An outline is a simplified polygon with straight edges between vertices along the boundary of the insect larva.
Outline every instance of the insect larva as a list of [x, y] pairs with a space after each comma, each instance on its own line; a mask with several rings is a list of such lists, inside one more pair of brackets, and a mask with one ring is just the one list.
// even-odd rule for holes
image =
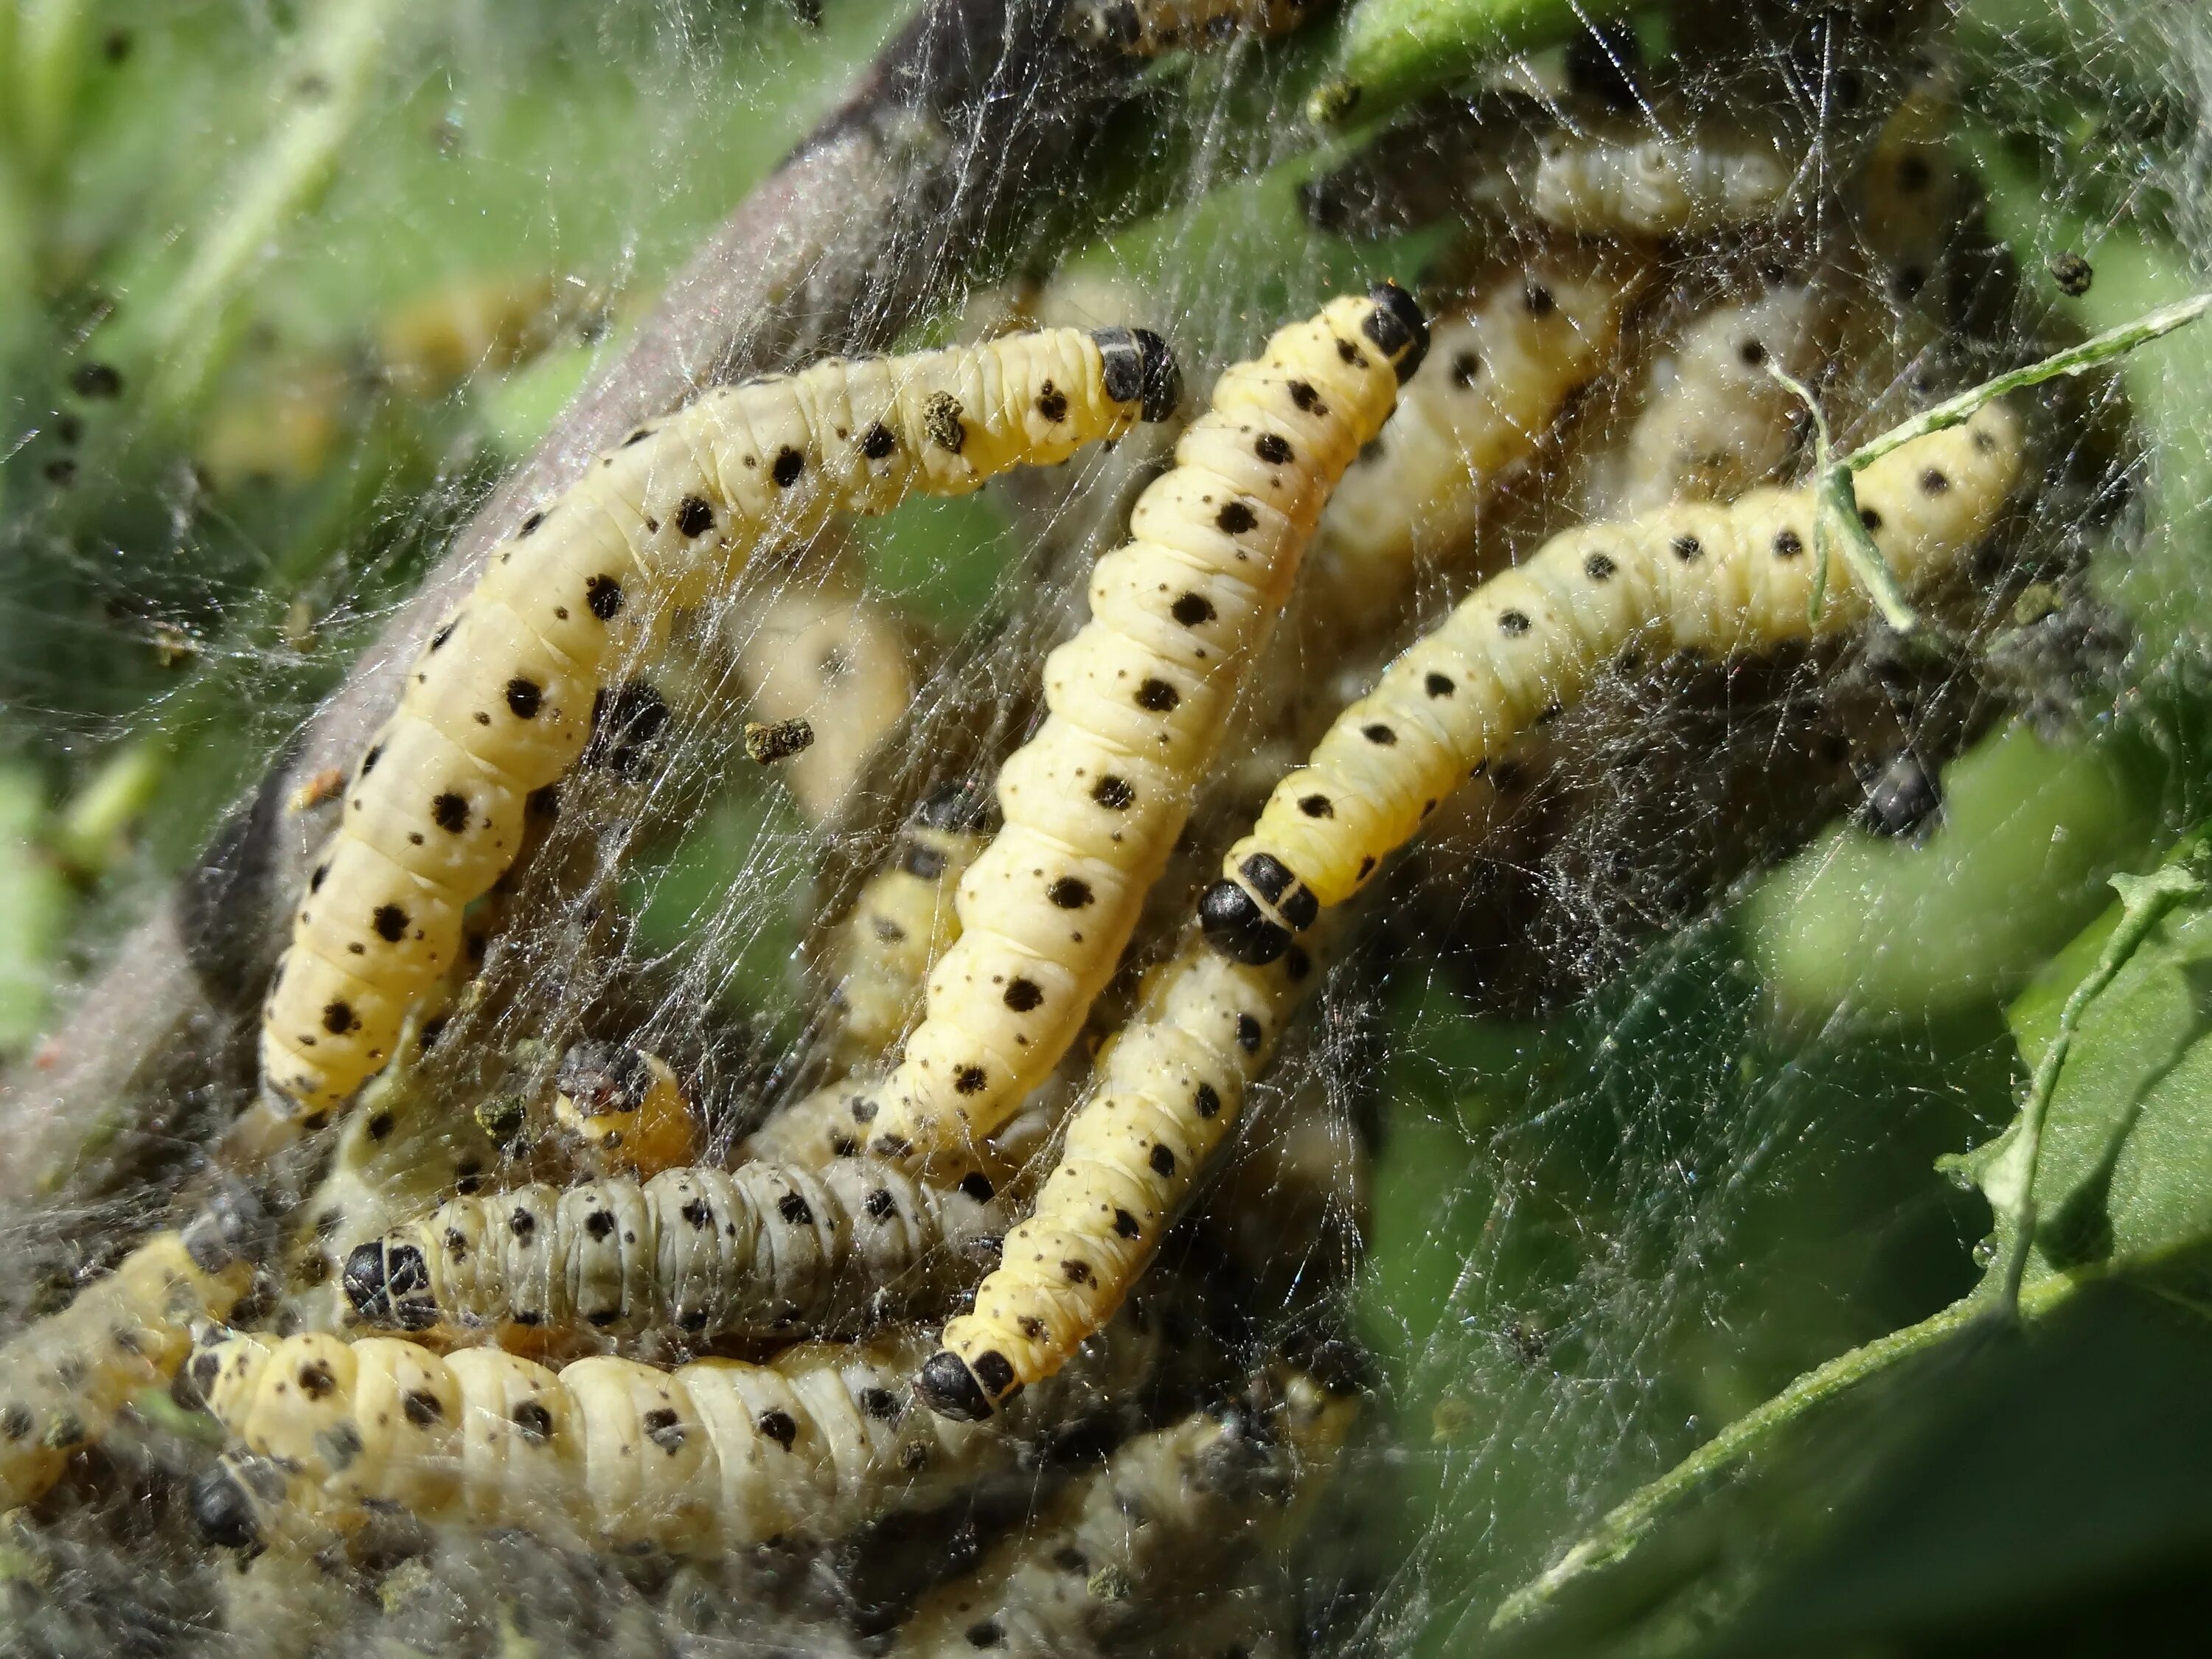
[[252, 1267], [239, 1252], [257, 1217], [243, 1194], [223, 1198], [183, 1231], [157, 1233], [125, 1258], [109, 1276], [86, 1287], [65, 1309], [33, 1322], [0, 1349], [0, 1508], [28, 1503], [58, 1480], [71, 1454], [102, 1438], [119, 1410], [141, 1390], [167, 1382], [191, 1349], [190, 1326], [197, 1319], [226, 1316], [251, 1285]]
[[1554, 228], [1580, 234], [1623, 234], [1647, 237], [1696, 234], [1770, 218], [1785, 205], [1796, 173], [1796, 162], [1781, 150], [1777, 134], [1707, 123], [1682, 136], [1654, 135], [1640, 125], [1554, 133], [1540, 143], [1528, 190], [1528, 204], [1538, 218]]
[[490, 553], [483, 578], [461, 610], [435, 632], [409, 677], [398, 713], [361, 761], [338, 832], [316, 866], [266, 1007], [262, 1030], [263, 1074], [276, 1091], [307, 1109], [333, 1108], [388, 1060], [404, 1013], [453, 961], [464, 906], [488, 889], [516, 855], [526, 798], [553, 783], [584, 753], [594, 727], [619, 720], [624, 693], [603, 683], [640, 628], [725, 589], [763, 540], [803, 541], [834, 512], [884, 513], [912, 492], [960, 494], [1015, 464], [1048, 464], [1173, 409], [1180, 392], [1172, 360], [1158, 337], [1140, 331], [1062, 330], [903, 358], [826, 362], [800, 374], [712, 392], [657, 427], [645, 427]]
[[1183, 1636], [1193, 1620], [1218, 1611], [1227, 1585], [1280, 1565], [1325, 1488], [1358, 1411], [1357, 1399], [1333, 1395], [1310, 1375], [1290, 1371], [1218, 1413], [1203, 1413], [1123, 1443], [1099, 1469], [1071, 1483], [1038, 1520], [996, 1547], [975, 1571], [930, 1595], [898, 1633], [892, 1652], [918, 1656], [997, 1654], [1059, 1656], [1139, 1650], [1145, 1637]]
[[1426, 348], [1426, 325], [1410, 296], [1388, 283], [1277, 332], [1259, 361], [1231, 367], [1176, 448], [1176, 466], [1148, 488], [1131, 516], [1132, 543], [1097, 563], [1090, 587], [1092, 619], [1046, 661], [1047, 720], [1005, 763], [997, 787], [1006, 825], [963, 878], [957, 907], [962, 933], [930, 973], [925, 1015], [882, 1086], [871, 1146], [882, 1156], [935, 1158], [975, 1146], [999, 1127], [1066, 1050], [1115, 962], [1184, 821], [1245, 674], [1287, 595], [1302, 550], [1341, 471], [1381, 428]]
[[838, 1071], [848, 1073], [875, 1063], [891, 1050], [918, 1011], [927, 973], [959, 933], [954, 899], [960, 881], [988, 842], [991, 803], [974, 788], [955, 784], [930, 796], [900, 836], [885, 864], [865, 883], [830, 952], [833, 1002], [842, 1014], [832, 1056]]
[[1293, 31], [1304, 22], [1322, 0], [1083, 0], [1066, 13], [1066, 27], [1070, 36], [1095, 46], [1147, 58], [1179, 47], [1196, 47], [1243, 33], [1268, 36]]
[[1890, 295], [1899, 301], [1919, 296], [1972, 218], [1968, 198], [1973, 187], [1954, 149], [1954, 106], [1949, 89], [1940, 79], [1930, 78], [1912, 88], [1883, 129], [1865, 162], [1857, 189], [1856, 215], [1859, 236], [1872, 259], [1886, 270]]
[[614, 1163], [643, 1177], [690, 1164], [697, 1156], [698, 1123], [692, 1103], [672, 1069], [655, 1054], [627, 1045], [585, 1041], [568, 1047], [556, 1070], [555, 1121], [582, 1139], [596, 1156], [594, 1167]]
[[1097, 1088], [1071, 1117], [1058, 1161], [1039, 1192], [1033, 1213], [1006, 1236], [1000, 1265], [977, 1290], [973, 1311], [951, 1320], [917, 1382], [921, 1394], [936, 1411], [969, 1421], [985, 1418], [1026, 1385], [1049, 1376], [1109, 1319], [1146, 1267], [1193, 1181], [1237, 1119], [1247, 1088], [1269, 1061], [1282, 1030], [1317, 977], [1307, 947], [1295, 945], [1271, 963], [1252, 966], [1227, 960], [1194, 934], [1155, 976], [1141, 1008], [1099, 1056]]
[[1340, 481], [1316, 532], [1298, 604], [1332, 630], [1362, 631], [1394, 615], [1422, 562], [1462, 553], [1484, 502], [1502, 474], [1530, 454], [1575, 390], [1597, 374], [1614, 354], [1626, 308], [1640, 284], [1638, 267], [1593, 249], [1569, 248], [1544, 253], [1486, 286], [1463, 313], [1432, 322], [1431, 352], [1402, 392], [1389, 424]]
[[[1593, 672], [1641, 635], [1655, 648], [1733, 652], [1844, 629], [1866, 617], [1869, 602], [1838, 560], [1828, 574], [1829, 596], [1816, 626], [1808, 619], [1814, 576], [1813, 496], [1808, 490], [1764, 489], [1730, 507], [1685, 504], [1618, 524], [1590, 526], [1553, 538], [1526, 563], [1487, 582], [1388, 669], [1374, 691], [1345, 710], [1304, 766], [1279, 782], [1253, 832], [1232, 848], [1200, 906], [1206, 935], [1224, 955], [1253, 963], [1271, 961], [1327, 907], [1348, 898], [1460, 781], [1503, 752], [1546, 709], [1576, 697]], [[1870, 465], [1856, 480], [1863, 520], [1908, 590], [1947, 573], [1990, 527], [2020, 469], [2018, 422], [2002, 405], [1990, 404], [1965, 425], [1927, 435]]]
[[467, 1349], [443, 1357], [404, 1339], [300, 1335], [282, 1340], [219, 1332], [192, 1356], [191, 1382], [242, 1452], [194, 1482], [192, 1514], [207, 1537], [227, 1545], [252, 1545], [290, 1509], [349, 1524], [364, 1504], [394, 1504], [428, 1521], [531, 1529], [607, 1546], [655, 1545], [686, 1555], [738, 1549], [786, 1535], [836, 1536], [900, 1508], [931, 1506], [1024, 1454], [1027, 1432], [1094, 1416], [1137, 1387], [1158, 1358], [1157, 1336], [1127, 1322], [1097, 1348], [1072, 1386], [1005, 1431], [955, 1425], [914, 1406], [906, 1382], [919, 1351], [914, 1338], [792, 1348], [770, 1366], [705, 1359], [672, 1372], [610, 1356], [580, 1359], [557, 1371], [493, 1347]]
[[1769, 480], [1787, 463], [1796, 444], [1796, 419], [1802, 407], [1769, 371], [1770, 366], [1804, 379], [1822, 359], [1835, 319], [1829, 299], [1808, 283], [1784, 282], [1708, 310], [1685, 330], [1674, 349], [1655, 364], [1645, 402], [1630, 430], [1613, 501], [1623, 514], [1650, 512], [1681, 500], [1725, 500]]
[[543, 1184], [458, 1200], [356, 1249], [345, 1262], [344, 1292], [368, 1323], [410, 1330], [507, 1323], [560, 1330], [577, 1323], [613, 1334], [668, 1329], [698, 1342], [722, 1336], [767, 1337], [864, 1328], [903, 1310], [947, 1300], [996, 1257], [1006, 1220], [989, 1183], [978, 1176], [940, 1191], [872, 1159], [846, 1159], [816, 1174], [752, 1161], [728, 1172], [709, 1168], [669, 1170], [644, 1182], [607, 1179], [560, 1190]]

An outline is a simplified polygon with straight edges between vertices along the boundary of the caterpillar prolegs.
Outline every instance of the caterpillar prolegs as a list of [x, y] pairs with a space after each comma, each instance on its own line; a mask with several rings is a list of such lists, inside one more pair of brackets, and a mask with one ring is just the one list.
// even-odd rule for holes
[[510, 1323], [560, 1330], [578, 1323], [612, 1334], [665, 1328], [699, 1342], [721, 1336], [787, 1338], [795, 1331], [854, 1331], [880, 1323], [900, 1310], [948, 1299], [997, 1257], [1006, 1220], [989, 1182], [976, 1175], [942, 1191], [871, 1159], [846, 1159], [815, 1173], [753, 1161], [728, 1172], [708, 1168], [669, 1170], [644, 1182], [610, 1179], [559, 1190], [542, 1184], [456, 1200], [354, 1250], [344, 1266], [343, 1287], [355, 1309], [368, 1323], [410, 1330]]
[[963, 878], [957, 907], [962, 934], [930, 973], [926, 1012], [894, 1072], [876, 1091], [872, 1149], [882, 1157], [931, 1158], [960, 1152], [994, 1132], [1064, 1053], [1119, 957], [1149, 889], [1173, 847], [1246, 672], [1287, 596], [1304, 547], [1342, 470], [1381, 428], [1426, 349], [1427, 325], [1409, 295], [1388, 284], [1277, 332], [1259, 360], [1231, 367], [1176, 447], [1176, 466], [1147, 489], [1131, 517], [1132, 543], [1099, 562], [1091, 584], [1091, 620], [1046, 662], [1047, 721], [1003, 766], [998, 787], [1006, 825]]
[[[1734, 652], [1847, 629], [1868, 615], [1869, 598], [1837, 562], [1817, 623], [1808, 618], [1814, 580], [1813, 494], [1804, 489], [1756, 490], [1733, 506], [1683, 504], [1616, 525], [1591, 526], [1554, 537], [1525, 564], [1492, 579], [1389, 666], [1374, 691], [1344, 711], [1304, 765], [1279, 782], [1253, 831], [1226, 854], [1224, 878], [1207, 890], [1199, 907], [1206, 937], [1227, 957], [1250, 963], [1272, 961], [1328, 907], [1347, 899], [1461, 781], [1504, 751], [1545, 709], [1577, 696], [1601, 662], [1641, 637], [1661, 647]], [[1909, 590], [1945, 573], [1990, 529], [2018, 473], [2021, 453], [2017, 420], [2000, 404], [1990, 404], [1964, 425], [1927, 435], [1871, 464], [1856, 480], [1862, 517], [1879, 549]]]
[[620, 705], [605, 684], [611, 667], [678, 605], [696, 603], [727, 583], [763, 542], [804, 540], [835, 512], [885, 513], [909, 493], [962, 494], [1016, 464], [1049, 464], [1174, 409], [1180, 382], [1164, 343], [1145, 331], [1057, 330], [908, 357], [823, 362], [802, 373], [708, 392], [676, 416], [640, 430], [493, 550], [477, 590], [432, 638], [409, 675], [399, 710], [358, 766], [338, 832], [315, 866], [264, 1013], [263, 1074], [278, 1096], [314, 1112], [335, 1107], [387, 1060], [407, 1009], [447, 971], [459, 945], [462, 908], [487, 890], [517, 854], [525, 802], [576, 763], [603, 711]]
[[[193, 1486], [193, 1516], [212, 1541], [242, 1547], [324, 1519], [343, 1526], [362, 1504], [394, 1504], [430, 1521], [517, 1527], [600, 1545], [656, 1545], [678, 1553], [714, 1553], [793, 1534], [834, 1537], [899, 1508], [929, 1506], [1024, 1455], [1029, 1417], [1000, 1430], [957, 1425], [913, 1407], [906, 1381], [920, 1352], [911, 1338], [793, 1348], [769, 1366], [706, 1359], [672, 1371], [606, 1356], [580, 1359], [557, 1371], [495, 1348], [466, 1349], [445, 1357], [404, 1339], [299, 1335], [282, 1340], [218, 1332], [191, 1359], [191, 1380], [238, 1449]], [[1158, 1358], [1157, 1328], [1126, 1322], [1094, 1351], [1095, 1364], [1071, 1369], [1067, 1390], [1037, 1404], [1036, 1429], [1096, 1416], [1138, 1389]]]

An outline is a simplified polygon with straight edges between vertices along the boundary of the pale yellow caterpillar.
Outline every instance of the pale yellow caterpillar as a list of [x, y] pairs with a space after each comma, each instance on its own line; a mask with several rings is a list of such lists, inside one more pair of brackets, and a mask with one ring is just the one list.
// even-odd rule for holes
[[906, 1310], [948, 1300], [996, 1258], [1006, 1221], [990, 1183], [977, 1175], [941, 1191], [872, 1159], [847, 1159], [816, 1173], [753, 1161], [728, 1172], [710, 1168], [671, 1169], [643, 1182], [608, 1179], [562, 1189], [539, 1185], [459, 1199], [356, 1249], [346, 1261], [343, 1285], [355, 1309], [368, 1323], [411, 1330], [503, 1324], [560, 1330], [579, 1324], [615, 1335], [667, 1329], [696, 1342], [728, 1335], [765, 1339], [866, 1328]]
[[1146, 1267], [1192, 1183], [1237, 1121], [1247, 1090], [1270, 1060], [1282, 1030], [1319, 975], [1306, 946], [1295, 944], [1265, 965], [1231, 962], [1194, 934], [1152, 978], [1141, 1007], [1099, 1056], [1096, 1089], [1071, 1117], [1058, 1161], [1039, 1192], [1033, 1213], [1006, 1237], [1000, 1265], [977, 1290], [973, 1311], [951, 1320], [917, 1382], [923, 1397], [939, 1413], [969, 1420], [983, 1419], [1027, 1385], [1049, 1376], [1109, 1318]]
[[216, 1332], [191, 1359], [191, 1379], [240, 1452], [194, 1482], [192, 1514], [210, 1540], [240, 1547], [318, 1519], [343, 1527], [367, 1504], [393, 1504], [428, 1521], [532, 1528], [553, 1539], [618, 1547], [655, 1545], [681, 1554], [717, 1553], [788, 1535], [836, 1536], [898, 1509], [929, 1507], [1025, 1455], [1027, 1431], [1094, 1417], [1138, 1387], [1158, 1358], [1157, 1333], [1125, 1322], [1066, 1391], [1006, 1431], [955, 1425], [914, 1405], [906, 1382], [918, 1351], [912, 1338], [792, 1348], [770, 1366], [708, 1359], [671, 1371], [607, 1356], [580, 1359], [556, 1371], [494, 1347], [466, 1349], [445, 1357], [404, 1339], [302, 1335], [283, 1340]]
[[958, 935], [954, 896], [966, 872], [986, 845], [989, 803], [971, 787], [955, 785], [932, 794], [900, 836], [886, 863], [866, 882], [829, 952], [833, 1002], [842, 1016], [832, 1054], [836, 1070], [848, 1073], [873, 1064], [890, 1051], [918, 1012], [928, 970]]
[[1802, 380], [1813, 374], [1826, 355], [1836, 322], [1833, 301], [1812, 283], [1776, 282], [1754, 295], [1714, 307], [1693, 320], [1653, 368], [1644, 404], [1630, 429], [1612, 504], [1624, 514], [1652, 511], [1681, 500], [1726, 500], [1773, 478], [1794, 451], [1802, 406], [1769, 370], [1778, 368]]
[[[1253, 832], [1234, 846], [1200, 906], [1206, 936], [1225, 956], [1251, 963], [1272, 961], [1328, 907], [1350, 897], [1461, 781], [1505, 750], [1546, 710], [1575, 697], [1599, 666], [1632, 644], [1728, 653], [1845, 629], [1868, 615], [1869, 599], [1837, 561], [1817, 623], [1808, 619], [1814, 580], [1813, 494], [1804, 489], [1756, 491], [1732, 507], [1685, 504], [1618, 524], [1590, 526], [1553, 538], [1525, 564], [1484, 584], [1440, 626], [1395, 660], [1373, 692], [1346, 709], [1304, 766], [1279, 782]], [[1991, 526], [2020, 469], [2018, 422], [2002, 405], [1990, 404], [1964, 425], [1929, 434], [1875, 461], [1856, 479], [1862, 516], [1876, 544], [1908, 590], [1948, 573]]]
[[1006, 762], [997, 787], [1006, 825], [963, 878], [957, 908], [962, 933], [930, 973], [925, 1015], [891, 1075], [874, 1091], [872, 1148], [883, 1157], [936, 1158], [964, 1152], [1000, 1126], [1065, 1052], [1116, 961], [1183, 823], [1245, 674], [1286, 597], [1303, 548], [1341, 471], [1380, 428], [1425, 349], [1426, 323], [1403, 290], [1387, 284], [1277, 333], [1259, 361], [1231, 367], [1176, 448], [1177, 465], [1148, 488], [1132, 514], [1133, 543], [1099, 562], [1091, 584], [1091, 620], [1046, 662], [1048, 718], [1035, 737]]
[[1655, 135], [1641, 126], [1608, 124], [1591, 131], [1555, 133], [1540, 141], [1527, 189], [1528, 205], [1539, 219], [1556, 228], [1581, 234], [1622, 234], [1647, 237], [1698, 234], [1772, 217], [1786, 203], [1797, 173], [1796, 161], [1784, 154], [1778, 133], [1728, 127], [1707, 122], [1684, 136]]
[[1173, 1641], [1175, 1652], [1205, 1651], [1182, 1644], [1195, 1620], [1206, 1626], [1248, 1579], [1279, 1564], [1314, 1511], [1358, 1412], [1357, 1399], [1334, 1395], [1311, 1375], [1293, 1370], [1266, 1380], [1249, 1397], [1125, 1442], [1098, 1470], [1072, 1483], [1035, 1522], [996, 1547], [973, 1571], [931, 1595], [898, 1632], [891, 1652], [920, 1659], [945, 1659], [981, 1652], [1051, 1659], [1106, 1652], [1155, 1651], [1144, 1639]]
[[555, 782], [584, 752], [595, 723], [618, 724], [626, 690], [605, 684], [612, 665], [675, 607], [702, 602], [726, 586], [763, 541], [804, 541], [835, 512], [883, 513], [912, 493], [963, 494], [1015, 464], [1048, 464], [1173, 409], [1179, 392], [1174, 364], [1162, 342], [1144, 331], [1062, 330], [896, 359], [827, 362], [799, 374], [711, 392], [665, 422], [643, 428], [493, 550], [476, 592], [431, 640], [409, 676], [399, 711], [360, 763], [337, 835], [316, 864], [264, 1014], [263, 1073], [278, 1096], [315, 1111], [334, 1108], [388, 1060], [404, 1012], [448, 968], [459, 945], [461, 912], [516, 856], [526, 799]]
[[1299, 606], [1334, 634], [1368, 632], [1395, 614], [1423, 564], [1461, 554], [1470, 540], [1482, 506], [1503, 475], [1530, 455], [1575, 391], [1601, 371], [1614, 356], [1626, 307], [1641, 284], [1642, 265], [1596, 248], [1568, 246], [1544, 252], [1483, 286], [1463, 313], [1432, 321], [1431, 352], [1402, 391], [1389, 424], [1340, 481], [1317, 530], [1298, 598]]
[[1137, 56], [1152, 57], [1178, 47], [1199, 47], [1240, 34], [1269, 36], [1290, 32], [1300, 27], [1325, 0], [1080, 0], [1067, 11], [1066, 27], [1070, 36], [1091, 45]]
[[226, 1316], [252, 1283], [252, 1267], [239, 1252], [255, 1217], [243, 1195], [222, 1199], [183, 1231], [159, 1232], [125, 1257], [107, 1277], [88, 1286], [64, 1310], [30, 1323], [0, 1349], [0, 1509], [29, 1503], [58, 1480], [70, 1455], [102, 1438], [123, 1407], [141, 1390], [166, 1384], [191, 1350], [190, 1328], [196, 1320]]

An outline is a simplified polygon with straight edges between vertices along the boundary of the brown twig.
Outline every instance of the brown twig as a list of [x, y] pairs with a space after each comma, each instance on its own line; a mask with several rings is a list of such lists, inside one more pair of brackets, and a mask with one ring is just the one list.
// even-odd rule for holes
[[536, 453], [504, 481], [458, 534], [443, 558], [220, 833], [201, 864], [120, 948], [60, 1029], [0, 1090], [0, 1204], [64, 1192], [77, 1201], [96, 1197], [192, 1144], [194, 1123], [234, 1105], [251, 1073], [250, 1017], [272, 968], [307, 855], [329, 833], [336, 803], [295, 813], [285, 809], [303, 780], [350, 765], [396, 701], [398, 674], [502, 533], [639, 422], [678, 407], [705, 386], [821, 352], [878, 346], [927, 307], [1042, 241], [1132, 83], [1129, 66], [1071, 47], [1059, 26], [1062, 0], [932, 0], [864, 73], [850, 95], [742, 204], [679, 274], [623, 355], [567, 408]]

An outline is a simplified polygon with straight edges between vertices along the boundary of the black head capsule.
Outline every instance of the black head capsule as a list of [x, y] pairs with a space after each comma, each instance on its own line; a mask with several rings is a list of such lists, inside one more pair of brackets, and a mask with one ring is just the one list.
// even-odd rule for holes
[[194, 1522], [204, 1539], [220, 1547], [246, 1549], [258, 1543], [258, 1505], [228, 1462], [213, 1465], [192, 1480], [189, 1492], [189, 1506]]
[[1409, 293], [1393, 282], [1385, 281], [1372, 287], [1367, 295], [1376, 307], [1362, 326], [1362, 331], [1387, 356], [1397, 356], [1395, 371], [1401, 386], [1411, 379], [1425, 359], [1431, 340], [1425, 314]]
[[428, 1329], [439, 1322], [439, 1312], [430, 1294], [428, 1266], [419, 1248], [404, 1243], [387, 1247], [379, 1240], [358, 1245], [348, 1256], [342, 1274], [341, 1285], [350, 1304], [366, 1322], [382, 1327], [416, 1330]]
[[930, 1355], [917, 1376], [915, 1387], [924, 1401], [938, 1414], [955, 1420], [981, 1422], [994, 1415], [994, 1406], [965, 1362], [958, 1355], [946, 1349]]
[[988, 828], [993, 814], [994, 803], [988, 793], [968, 780], [940, 787], [925, 799], [916, 815], [918, 822], [926, 827], [950, 832], [979, 833]]
[[1094, 331], [1092, 337], [1101, 350], [1103, 386], [1108, 397], [1116, 402], [1140, 401], [1140, 418], [1150, 423], [1169, 419], [1182, 399], [1180, 370], [1166, 342], [1153, 331], [1111, 328]]
[[1238, 883], [1224, 878], [1212, 884], [1200, 897], [1199, 910], [1203, 933], [1210, 945], [1220, 954], [1245, 965], [1262, 966], [1279, 959], [1292, 943], [1290, 932], [1266, 915], [1257, 900]]

